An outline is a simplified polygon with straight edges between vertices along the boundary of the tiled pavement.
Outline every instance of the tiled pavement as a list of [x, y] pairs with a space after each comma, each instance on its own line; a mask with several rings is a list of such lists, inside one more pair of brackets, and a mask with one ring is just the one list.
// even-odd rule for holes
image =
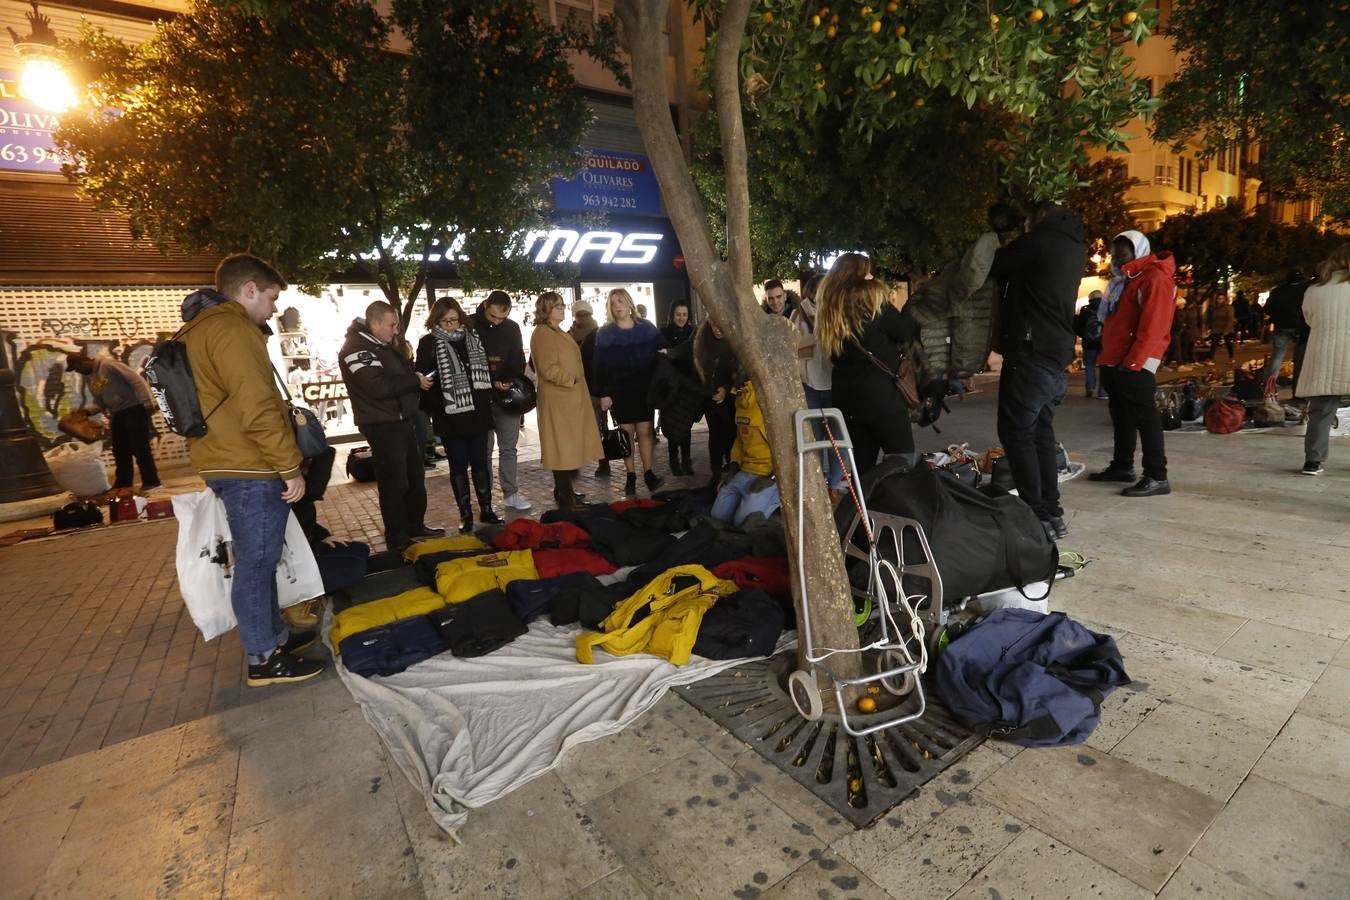
[[[580, 746], [554, 771], [471, 815], [457, 845], [435, 830], [417, 797], [335, 679], [245, 695], [252, 703], [0, 779], [0, 896], [616, 897], [1179, 898], [1345, 897], [1350, 873], [1350, 528], [1350, 447], [1333, 442], [1330, 470], [1323, 478], [1299, 477], [1300, 439], [1291, 435], [1175, 435], [1168, 438], [1177, 494], [1134, 502], [1082, 479], [1066, 485], [1072, 539], [1093, 560], [1082, 576], [1057, 586], [1053, 604], [1118, 639], [1135, 684], [1108, 699], [1101, 724], [1085, 747], [1035, 751], [987, 744], [869, 829], [855, 831], [748, 748], [672, 695], [622, 734]], [[41, 566], [12, 570], [15, 551], [33, 552], [41, 543], [0, 551], [7, 616], [35, 607], [101, 608], [111, 595], [91, 592], [108, 573], [42, 577]], [[1060, 415], [1060, 431], [1072, 454], [1100, 466], [1107, 441], [1104, 404], [1071, 395]], [[109, 531], [53, 543], [80, 549], [105, 568], [164, 539], [145, 525], [136, 539]], [[992, 397], [986, 393], [955, 409], [941, 437], [982, 445], [992, 440]], [[124, 628], [149, 628], [135, 646], [134, 673], [158, 619], [137, 605]], [[163, 560], [125, 573], [128, 583], [156, 584]], [[90, 562], [51, 554], [48, 567], [90, 573]], [[9, 606], [13, 574], [25, 585], [25, 602]], [[22, 654], [46, 623], [30, 616]], [[363, 488], [334, 489], [337, 509]], [[56, 600], [73, 583], [84, 601]], [[36, 663], [55, 645], [38, 641]]]

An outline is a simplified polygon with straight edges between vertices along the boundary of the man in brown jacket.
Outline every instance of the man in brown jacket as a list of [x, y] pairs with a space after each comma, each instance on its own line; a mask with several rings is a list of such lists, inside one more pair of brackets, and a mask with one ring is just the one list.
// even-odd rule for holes
[[306, 486], [300, 471], [301, 457], [269, 359], [262, 327], [276, 314], [275, 301], [287, 283], [268, 263], [247, 253], [225, 257], [216, 270], [216, 291], [197, 291], [184, 302], [185, 327], [180, 338], [186, 346], [200, 405], [206, 417], [207, 434], [188, 440], [192, 465], [224, 504], [231, 532], [234, 560], [231, 599], [248, 662], [247, 685], [257, 686], [306, 680], [322, 673], [325, 664], [294, 655], [315, 641], [315, 631], [291, 633], [282, 619], [278, 603], [275, 572], [282, 553], [291, 504], [303, 498]]

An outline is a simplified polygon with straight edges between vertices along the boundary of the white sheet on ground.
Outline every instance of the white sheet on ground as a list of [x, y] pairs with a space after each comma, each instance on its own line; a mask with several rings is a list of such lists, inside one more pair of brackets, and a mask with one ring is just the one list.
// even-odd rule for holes
[[[658, 657], [642, 654], [616, 658], [597, 650], [595, 665], [583, 665], [575, 659], [575, 637], [583, 631], [579, 626], [555, 627], [540, 619], [518, 640], [483, 658], [459, 659], [446, 652], [397, 675], [370, 679], [349, 673], [339, 662], [337, 672], [403, 772], [422, 791], [434, 820], [453, 837], [466, 820], [469, 809], [483, 806], [554, 768], [570, 747], [619, 732], [657, 702], [673, 686], [692, 683], [744, 662], [740, 660], [716, 661], [696, 657], [680, 668]], [[782, 638], [780, 646], [791, 646], [793, 633]]]

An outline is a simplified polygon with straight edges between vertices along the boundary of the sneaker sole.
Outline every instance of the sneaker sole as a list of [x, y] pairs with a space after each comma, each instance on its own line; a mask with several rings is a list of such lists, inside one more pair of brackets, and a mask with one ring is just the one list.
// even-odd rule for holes
[[260, 679], [255, 679], [251, 677], [246, 677], [245, 684], [249, 687], [260, 687], [273, 685], [306, 681], [319, 676], [326, 670], [321, 669], [311, 674]]
[[1319, 476], [1323, 474], [1325, 470], [1309, 471], [1303, 470], [1300, 474], [1307, 476]]

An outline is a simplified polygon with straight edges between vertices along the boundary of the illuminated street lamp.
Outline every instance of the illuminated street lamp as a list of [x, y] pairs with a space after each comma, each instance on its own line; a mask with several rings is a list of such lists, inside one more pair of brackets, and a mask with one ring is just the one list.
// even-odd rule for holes
[[16, 52], [24, 64], [21, 79], [21, 89], [26, 97], [43, 108], [56, 113], [65, 112], [77, 103], [76, 92], [63, 66], [64, 56], [58, 45], [58, 37], [51, 27], [49, 18], [39, 12], [37, 0], [31, 0], [32, 11], [27, 14], [31, 32], [27, 37], [22, 37], [10, 27], [9, 30]]

